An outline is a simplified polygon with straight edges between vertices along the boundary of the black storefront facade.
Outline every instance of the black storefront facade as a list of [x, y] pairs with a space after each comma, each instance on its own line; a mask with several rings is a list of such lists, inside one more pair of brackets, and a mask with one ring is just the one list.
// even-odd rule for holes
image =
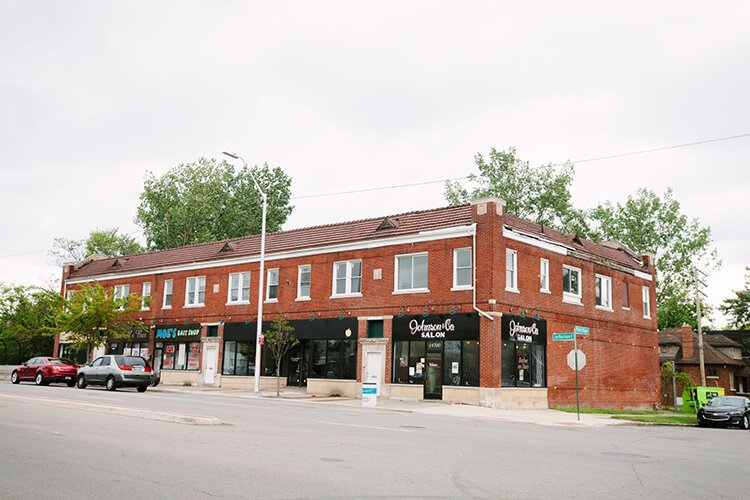
[[427, 315], [394, 317], [392, 325], [393, 347], [392, 370], [392, 383], [419, 385], [424, 387], [423, 398], [428, 399], [442, 399], [444, 386], [479, 387], [479, 317], [475, 314], [447, 314], [445, 315]]
[[546, 387], [546, 360], [547, 326], [546, 321], [535, 317], [527, 317], [505, 315], [501, 318], [502, 338], [501, 383], [503, 387], [515, 387], [542, 388]]
[[[326, 318], [310, 320], [293, 320], [288, 322], [294, 329], [293, 335], [298, 339], [299, 343], [290, 349], [282, 361], [280, 375], [286, 379], [288, 386], [306, 387], [309, 378], [356, 380], [357, 341], [358, 325], [355, 318]], [[255, 368], [255, 347], [257, 323], [252, 322], [244, 323], [225, 323], [223, 333], [223, 349], [222, 376], [253, 376]], [[263, 346], [261, 353], [261, 375], [266, 376], [275, 376], [275, 362], [269, 350]], [[264, 332], [271, 327], [271, 322], [264, 322], [262, 328]]]
[[112, 339], [107, 344], [107, 349], [106, 354], [113, 355], [120, 354], [128, 356], [139, 356], [148, 360], [150, 355], [149, 346], [149, 330], [146, 328], [133, 328], [130, 333], [129, 337], [125, 338]]

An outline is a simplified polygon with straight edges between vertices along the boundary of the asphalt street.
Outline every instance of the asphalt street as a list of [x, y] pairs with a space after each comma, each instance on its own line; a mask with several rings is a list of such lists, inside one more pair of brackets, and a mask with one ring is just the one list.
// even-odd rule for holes
[[[579, 427], [554, 426], [356, 407], [309, 400], [296, 401], [232, 397], [228, 395], [125, 390], [110, 393], [96, 387], [82, 390], [60, 386], [41, 387], [0, 382], [0, 498], [202, 498], [206, 497], [251, 498], [682, 498], [706, 495], [715, 498], [745, 498], [750, 487], [746, 456], [750, 431], [648, 426]], [[195, 425], [151, 418], [152, 414], [205, 417], [220, 425]]]

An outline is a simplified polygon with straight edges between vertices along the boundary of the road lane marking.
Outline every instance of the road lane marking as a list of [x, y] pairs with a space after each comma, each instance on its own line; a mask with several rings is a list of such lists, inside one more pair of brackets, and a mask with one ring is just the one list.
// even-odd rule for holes
[[369, 429], [391, 431], [404, 432], [411, 433], [412, 430], [396, 428], [375, 426], [362, 425], [356, 424], [345, 423], [322, 421], [318, 421], [319, 424], [332, 425]]

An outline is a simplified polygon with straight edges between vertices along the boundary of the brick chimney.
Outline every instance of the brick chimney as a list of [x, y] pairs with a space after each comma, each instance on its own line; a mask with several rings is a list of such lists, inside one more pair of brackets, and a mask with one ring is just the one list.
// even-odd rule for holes
[[506, 202], [502, 199], [497, 197], [486, 197], [470, 201], [471, 202], [474, 218], [476, 221], [477, 216], [481, 216], [493, 211], [499, 216], [504, 215]]
[[694, 343], [692, 327], [688, 324], [684, 324], [683, 326], [678, 329], [682, 339], [682, 358], [691, 358], [694, 354]]

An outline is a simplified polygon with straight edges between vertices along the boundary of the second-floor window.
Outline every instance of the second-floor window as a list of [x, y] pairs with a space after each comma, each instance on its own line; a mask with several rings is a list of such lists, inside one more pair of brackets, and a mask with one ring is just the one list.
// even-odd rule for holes
[[228, 303], [249, 303], [250, 289], [250, 272], [243, 272], [241, 273], [232, 273], [229, 275], [228, 298]]
[[550, 292], [549, 283], [549, 260], [545, 259], [540, 259], [540, 272], [539, 276], [540, 280], [540, 292]]
[[278, 299], [279, 269], [269, 269], [267, 273], [267, 277], [266, 298], [267, 301], [277, 301]]
[[162, 308], [171, 308], [172, 304], [173, 288], [173, 280], [164, 280], [164, 291]]
[[141, 310], [147, 310], [150, 308], [151, 286], [151, 282], [144, 282], [142, 285], [142, 291], [141, 296], [142, 294]]
[[570, 266], [564, 265], [563, 268], [563, 299], [568, 302], [581, 303], [581, 286], [580, 282], [581, 278], [581, 270]]
[[297, 299], [299, 300], [310, 299], [311, 274], [311, 265], [302, 265], [298, 267], [298, 278]]
[[506, 290], [511, 291], [518, 292], [518, 283], [517, 260], [517, 251], [509, 249], [506, 249]]
[[396, 256], [396, 278], [395, 276], [396, 291], [410, 291], [427, 290], [428, 284], [428, 253], [415, 254]]
[[201, 306], [205, 304], [205, 290], [206, 280], [205, 275], [201, 277], [191, 277], [187, 279], [186, 288], [186, 297], [185, 306]]
[[611, 309], [612, 305], [612, 294], [611, 279], [612, 278], [600, 275], [596, 275], [595, 286], [596, 306], [607, 309]]
[[[129, 295], [130, 291], [130, 285], [115, 285], [114, 288], [114, 299], [117, 300], [125, 298]], [[119, 307], [122, 311], [125, 307], [124, 304]]]
[[350, 261], [335, 262], [333, 268], [333, 275], [334, 281], [333, 296], [361, 294], [362, 260], [352, 260]]
[[622, 307], [626, 309], [630, 308], [629, 307], [629, 289], [628, 282], [623, 280], [622, 285]]
[[649, 287], [645, 286], [642, 289], [643, 316], [643, 317], [649, 320], [651, 316], [650, 311], [650, 302]]
[[454, 265], [453, 288], [471, 288], [472, 284], [472, 248], [462, 248], [454, 250]]

